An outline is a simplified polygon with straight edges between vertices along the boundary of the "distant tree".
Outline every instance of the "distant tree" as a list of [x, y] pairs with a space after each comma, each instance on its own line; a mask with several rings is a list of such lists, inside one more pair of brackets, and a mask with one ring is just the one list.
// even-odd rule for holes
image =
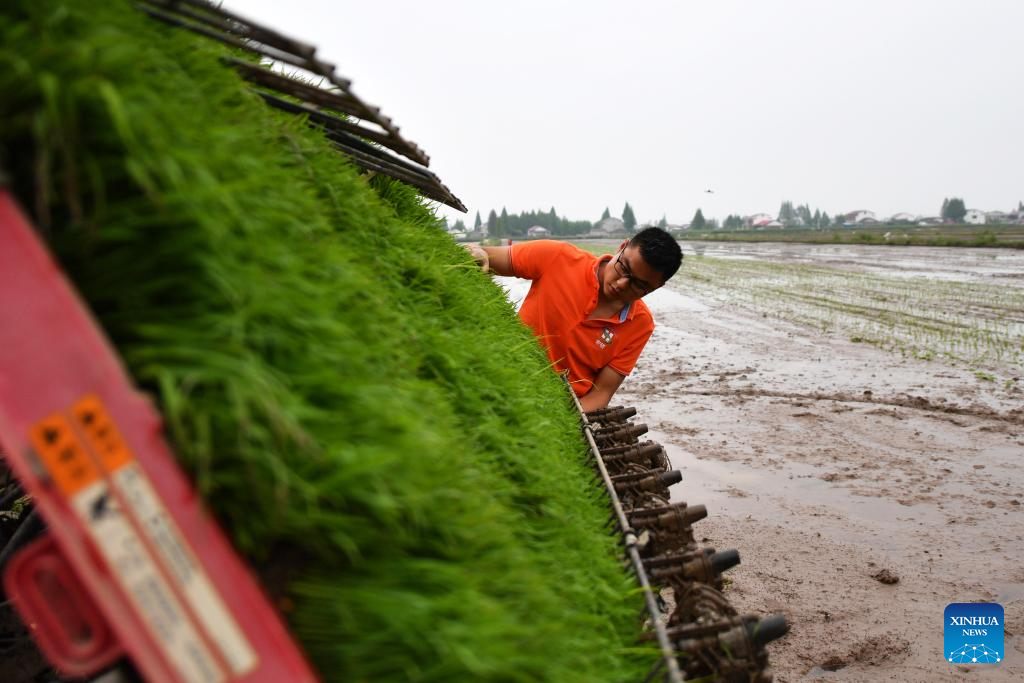
[[628, 232], [632, 232], [636, 229], [637, 222], [632, 208], [628, 202], [626, 202], [622, 214], [622, 219], [626, 229]]
[[837, 212], [834, 216], [833, 221], [833, 225], [841, 228], [844, 224], [845, 219], [845, 215], [841, 213]]
[[559, 218], [560, 224], [561, 234], [568, 235], [576, 235], [585, 234], [593, 230], [594, 224], [589, 221], [583, 220], [570, 220], [563, 216]]
[[786, 200], [782, 202], [777, 219], [783, 224], [788, 226], [796, 224], [798, 221], [797, 213], [791, 201]]
[[662, 218], [660, 220], [656, 226], [662, 229], [667, 229], [668, 225], [667, 219], [665, 215], [663, 214]]
[[492, 237], [524, 237], [530, 227], [539, 226], [547, 228], [553, 236], [565, 236], [585, 234], [593, 230], [594, 224], [588, 220], [572, 221], [558, 215], [554, 207], [547, 211], [538, 210], [510, 213], [504, 206], [500, 214], [491, 209], [486, 224], [487, 234]]
[[706, 229], [717, 230], [721, 227], [718, 220], [714, 218], [707, 220], [706, 225]]
[[489, 213], [486, 226], [487, 226], [486, 233], [492, 237], [500, 237], [498, 222], [498, 217], [495, 211], [492, 209]]
[[727, 216], [722, 225], [723, 229], [732, 230], [742, 229], [744, 226], [744, 222], [742, 216], [731, 214]]
[[552, 206], [549, 216], [552, 223], [551, 228], [554, 234], [575, 234], [568, 231], [566, 225], [567, 221], [564, 217], [560, 217]]
[[1024, 211], [1024, 201], [1020, 201], [1019, 199], [1018, 208], [1018, 212], [1020, 212]]
[[957, 223], [962, 222], [967, 212], [964, 200], [961, 198], [954, 197], [949, 199], [945, 204], [945, 212], [942, 216], [944, 219], [947, 218]]
[[479, 211], [476, 212], [474, 227], [474, 231], [479, 231], [482, 225], [481, 217]]
[[812, 225], [813, 221], [813, 217], [807, 204], [804, 204], [797, 207], [797, 215], [799, 222], [806, 226]]
[[941, 208], [939, 216], [944, 219], [948, 217], [949, 200], [948, 198], [944, 198]]
[[600, 220], [604, 220], [605, 219], [610, 218], [610, 211], [608, 207], [607, 206], [601, 216]]
[[691, 230], [701, 230], [706, 229], [707, 223], [701, 209], [698, 208], [691, 222]]
[[962, 222], [966, 215], [967, 211], [965, 203], [962, 198], [951, 198], [949, 209], [950, 217], [956, 222]]
[[792, 204], [789, 200], [784, 200], [781, 204], [776, 218], [781, 222], [782, 221], [791, 217], [794, 213]]
[[452, 232], [466, 232], [466, 226], [463, 220], [461, 219], [457, 219], [452, 228]]
[[816, 208], [811, 220], [810, 223], [815, 229], [821, 227], [821, 214], [820, 209]]
[[498, 219], [499, 231], [502, 236], [510, 236], [513, 234], [512, 227], [509, 220], [509, 215], [505, 207], [503, 207]]
[[818, 227], [824, 228], [830, 225], [831, 220], [827, 212], [822, 212], [820, 219], [818, 223]]

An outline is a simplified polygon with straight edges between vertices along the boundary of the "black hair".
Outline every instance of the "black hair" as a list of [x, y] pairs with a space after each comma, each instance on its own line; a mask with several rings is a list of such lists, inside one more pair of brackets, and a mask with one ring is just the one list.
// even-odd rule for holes
[[643, 260], [652, 268], [658, 271], [666, 281], [672, 277], [680, 267], [683, 257], [682, 251], [675, 239], [666, 231], [657, 227], [648, 227], [635, 234], [630, 240], [629, 244], [638, 247]]

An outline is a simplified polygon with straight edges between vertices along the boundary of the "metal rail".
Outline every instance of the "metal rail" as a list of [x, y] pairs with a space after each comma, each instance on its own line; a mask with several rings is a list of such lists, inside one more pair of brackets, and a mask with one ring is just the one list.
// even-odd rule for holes
[[648, 432], [645, 424], [628, 422], [637, 413], [634, 407], [615, 407], [585, 412], [563, 374], [563, 379], [580, 415], [582, 432], [591, 452], [598, 475], [607, 492], [612, 508], [612, 517], [622, 535], [626, 556], [642, 589], [650, 621], [639, 639], [648, 643], [657, 642], [662, 656], [645, 678], [645, 683], [658, 679], [671, 683], [687, 680], [725, 681], [751, 683], [772, 683], [765, 645], [787, 633], [789, 626], [782, 614], [761, 618], [755, 615], [740, 615], [721, 592], [724, 572], [740, 563], [739, 551], [699, 547], [692, 525], [707, 516], [706, 506], [670, 501], [669, 488], [683, 479], [680, 471], [673, 470], [662, 446], [653, 442], [638, 443], [638, 437]]
[[627, 556], [643, 592], [646, 607], [662, 656], [661, 662], [650, 673], [646, 680], [653, 680], [662, 666], [665, 671], [665, 681], [672, 683], [683, 683], [684, 679], [676, 659], [676, 655], [662, 621], [663, 614], [657, 603], [645, 566], [637, 548], [637, 536], [629, 521], [594, 438], [592, 427], [586, 417], [579, 400], [568, 381], [567, 376], [562, 375], [568, 392], [580, 414], [583, 434], [588, 444], [597, 469], [611, 503], [615, 520], [621, 533]]
[[[416, 188], [426, 197], [465, 212], [467, 207], [427, 168], [431, 159], [416, 144], [402, 137], [397, 126], [376, 107], [369, 105], [351, 91], [351, 81], [336, 75], [334, 65], [318, 58], [316, 48], [203, 0], [139, 0], [136, 5], [142, 12], [163, 23], [182, 28], [255, 56], [256, 62], [225, 55], [223, 62], [235, 70], [269, 106], [299, 116], [306, 116], [310, 125], [323, 129], [335, 146], [355, 164], [366, 171], [386, 175]], [[307, 76], [273, 70], [273, 63], [288, 65], [306, 72]], [[326, 88], [310, 80], [326, 81]]]

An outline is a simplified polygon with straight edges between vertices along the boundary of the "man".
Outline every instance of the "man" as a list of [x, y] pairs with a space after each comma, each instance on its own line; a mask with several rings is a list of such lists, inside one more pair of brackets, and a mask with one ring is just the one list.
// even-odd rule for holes
[[520, 316], [540, 340], [558, 371], [568, 370], [570, 382], [585, 412], [606, 407], [626, 376], [631, 372], [654, 328], [653, 317], [641, 298], [661, 287], [679, 268], [683, 256], [677, 242], [665, 231], [652, 227], [641, 231], [628, 241], [623, 241], [616, 253], [597, 257], [568, 243], [548, 240], [531, 241], [503, 247], [471, 247], [470, 252], [485, 271], [533, 280], [531, 288], [520, 310]]

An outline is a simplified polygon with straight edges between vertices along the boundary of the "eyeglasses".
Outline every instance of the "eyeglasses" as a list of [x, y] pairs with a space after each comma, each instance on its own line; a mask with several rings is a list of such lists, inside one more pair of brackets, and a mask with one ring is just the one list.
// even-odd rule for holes
[[640, 296], [644, 296], [650, 292], [651, 288], [649, 284], [634, 277], [628, 264], [622, 260], [622, 251], [619, 251], [613, 263], [619, 276], [627, 279], [631, 288]]

